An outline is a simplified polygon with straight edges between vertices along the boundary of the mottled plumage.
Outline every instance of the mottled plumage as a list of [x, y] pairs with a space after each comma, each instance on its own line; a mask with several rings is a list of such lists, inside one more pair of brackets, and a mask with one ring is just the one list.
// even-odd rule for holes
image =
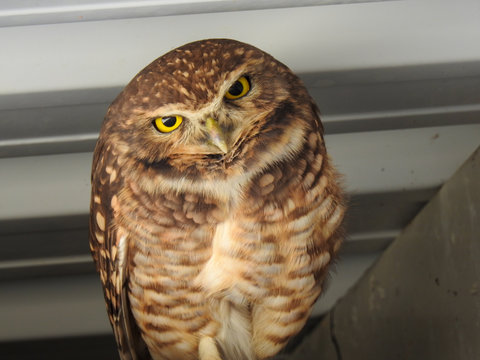
[[[322, 127], [316, 106], [299, 79], [285, 66], [257, 48], [233, 40], [216, 39], [190, 43], [168, 53], [151, 63], [130, 82], [109, 108], [95, 150], [92, 173], [90, 243], [94, 259], [103, 285], [107, 308], [122, 359], [265, 359], [274, 355], [302, 328], [321, 289], [327, 270], [341, 243], [341, 224], [344, 212], [343, 195], [338, 183], [338, 177], [326, 153]], [[184, 120], [172, 132], [175, 115]], [[168, 132], [161, 132], [162, 122], [168, 127]]]

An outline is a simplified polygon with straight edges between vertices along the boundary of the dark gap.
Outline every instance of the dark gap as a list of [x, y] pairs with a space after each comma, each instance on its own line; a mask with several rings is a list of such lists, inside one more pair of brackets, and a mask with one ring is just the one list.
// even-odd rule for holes
[[36, 359], [44, 360], [60, 359], [79, 360], [90, 359], [88, 360], [120, 359], [118, 355], [114, 337], [113, 335], [84, 336], [47, 339], [27, 340], [4, 342], [0, 342], [0, 358], [5, 359], [25, 360]]

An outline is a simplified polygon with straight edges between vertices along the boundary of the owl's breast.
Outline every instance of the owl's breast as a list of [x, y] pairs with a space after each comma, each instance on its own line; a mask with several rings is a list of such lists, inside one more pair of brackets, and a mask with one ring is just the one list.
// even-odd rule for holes
[[204, 289], [195, 284], [195, 280], [212, 256], [212, 240], [217, 224], [222, 219], [217, 204], [192, 194], [174, 194], [168, 193], [152, 196], [135, 186], [131, 186], [124, 189], [119, 201], [122, 205], [116, 215], [118, 227], [128, 234], [129, 252], [129, 273], [128, 282], [131, 310], [151, 353], [169, 359], [196, 359], [198, 352], [198, 339], [202, 336], [214, 336], [218, 327], [210, 315]]
[[279, 272], [279, 265], [274, 262], [278, 249], [274, 244], [262, 241], [261, 233], [249, 231], [242, 228], [237, 219], [229, 219], [217, 226], [212, 241], [212, 251], [211, 256], [195, 279], [195, 283], [202, 288], [211, 296], [224, 296], [227, 291], [231, 300], [241, 303], [246, 299], [250, 300], [264, 296], [266, 292], [265, 281], [269, 281], [268, 276], [257, 277], [254, 272], [273, 275]]
[[335, 173], [326, 155], [322, 140], [316, 133], [312, 133], [304, 144], [303, 150], [288, 161], [276, 162], [251, 178], [242, 185], [242, 192], [232, 203], [236, 205], [230, 208], [226, 220], [216, 226], [212, 242], [212, 254], [196, 281], [211, 294], [227, 291], [241, 302], [245, 300], [260, 303], [281, 293], [299, 292], [317, 294], [319, 286], [326, 272], [326, 268], [341, 244], [341, 234], [338, 230], [344, 216], [343, 195], [338, 185]]
[[303, 325], [313, 303], [321, 291], [321, 284], [330, 262], [340, 243], [341, 235], [338, 231], [344, 212], [342, 195], [322, 147], [320, 138], [316, 135], [308, 139], [303, 152], [288, 162], [276, 163], [260, 172], [242, 174], [234, 178], [220, 179], [207, 184], [203, 182], [181, 185], [180, 191], [149, 194], [134, 186], [127, 188], [122, 195], [129, 199], [118, 216], [119, 224], [130, 237], [129, 297], [135, 317], [149, 348], [162, 355], [172, 352], [170, 358], [195, 358], [199, 339], [203, 336], [221, 337], [223, 321], [230, 321], [231, 315], [222, 317], [222, 306], [218, 305], [226, 301], [237, 309], [244, 328], [266, 323], [264, 316], [284, 317], [284, 327], [261, 330], [268, 339], [277, 339], [272, 350], [281, 345]]

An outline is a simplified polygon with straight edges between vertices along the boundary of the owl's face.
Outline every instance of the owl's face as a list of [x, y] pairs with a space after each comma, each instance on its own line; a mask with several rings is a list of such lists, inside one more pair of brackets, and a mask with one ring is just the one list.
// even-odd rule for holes
[[303, 136], [307, 125], [301, 118], [311, 118], [311, 113], [317, 111], [300, 81], [287, 67], [260, 50], [249, 45], [231, 40], [206, 40], [188, 44], [172, 51], [159, 58], [142, 70], [126, 87], [109, 109], [104, 126], [109, 127], [107, 131], [121, 149], [143, 166], [166, 173], [171, 172], [185, 176], [226, 176], [243, 171], [255, 161], [258, 152], [275, 151], [275, 142], [284, 145], [290, 137]]

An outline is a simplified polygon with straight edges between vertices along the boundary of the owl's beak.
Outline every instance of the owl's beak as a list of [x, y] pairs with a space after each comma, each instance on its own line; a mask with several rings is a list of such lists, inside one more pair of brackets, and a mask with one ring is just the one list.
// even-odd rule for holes
[[225, 140], [225, 136], [221, 128], [216, 120], [210, 117], [208, 117], [206, 121], [206, 126], [209, 137], [210, 142], [218, 148], [224, 153], [226, 154], [228, 151], [228, 147]]

